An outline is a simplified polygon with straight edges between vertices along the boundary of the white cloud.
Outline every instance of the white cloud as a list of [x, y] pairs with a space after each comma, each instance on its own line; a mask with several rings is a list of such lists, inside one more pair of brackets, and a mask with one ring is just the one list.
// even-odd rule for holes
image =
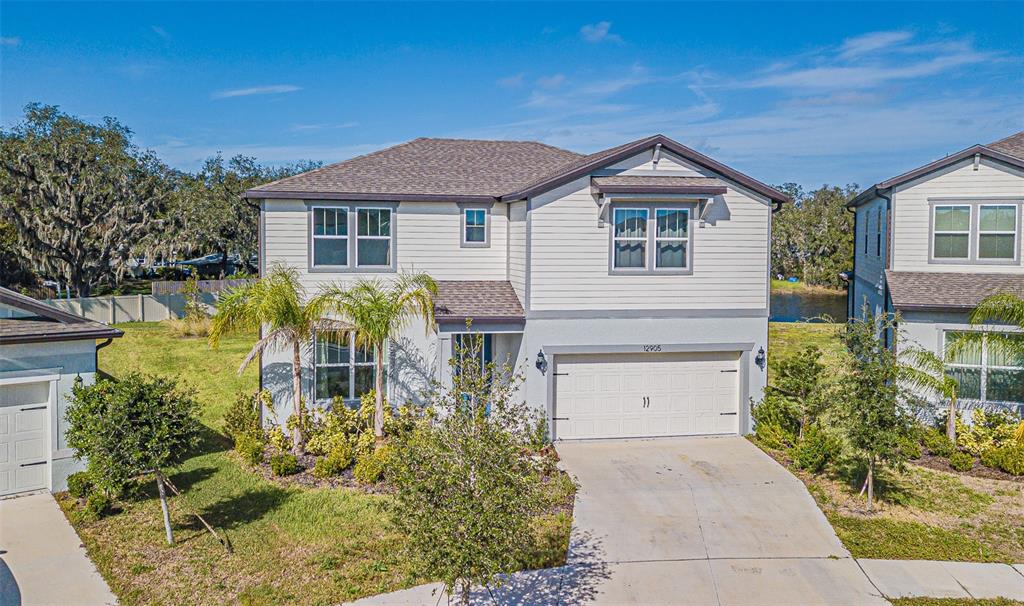
[[521, 87], [524, 83], [525, 75], [522, 73], [512, 75], [501, 78], [497, 81], [498, 85], [505, 88], [516, 88]]
[[301, 90], [303, 89], [298, 86], [287, 84], [283, 85], [265, 85], [246, 88], [226, 90], [215, 92], [210, 96], [214, 99], [220, 99], [247, 96], [289, 93]]
[[19, 46], [21, 43], [21, 39], [18, 37], [0, 37], [0, 46]]
[[896, 31], [886, 31], [872, 32], [849, 38], [842, 43], [839, 50], [839, 57], [845, 59], [852, 59], [860, 56], [891, 47], [910, 40], [913, 36], [912, 32], [900, 30]]
[[611, 22], [607, 21], [602, 21], [595, 24], [587, 24], [581, 27], [580, 34], [585, 41], [593, 43], [598, 43], [603, 41], [618, 42], [622, 42], [622, 38], [616, 34], [610, 33]]
[[163, 27], [156, 25], [152, 25], [151, 30], [158, 36], [166, 40], [170, 40], [171, 36]]
[[541, 77], [537, 81], [537, 85], [543, 88], [556, 88], [560, 86], [565, 82], [566, 78], [563, 74], [558, 73], [550, 76]]

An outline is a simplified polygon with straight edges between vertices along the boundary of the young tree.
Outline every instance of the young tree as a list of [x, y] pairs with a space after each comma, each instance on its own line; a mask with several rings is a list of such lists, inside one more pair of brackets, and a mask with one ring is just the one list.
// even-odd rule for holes
[[825, 366], [821, 362], [821, 350], [815, 346], [808, 346], [795, 355], [780, 362], [774, 375], [773, 383], [768, 389], [777, 392], [795, 403], [800, 417], [798, 437], [802, 438], [806, 429], [827, 407], [830, 401], [826, 393], [827, 382], [825, 372]]
[[453, 375], [451, 388], [439, 388], [431, 401], [440, 418], [432, 424], [422, 424], [397, 445], [397, 455], [388, 473], [398, 490], [392, 506], [394, 523], [408, 538], [408, 556], [422, 575], [443, 580], [449, 593], [458, 590], [462, 604], [468, 605], [472, 585], [492, 586], [500, 575], [517, 571], [532, 540], [531, 519], [541, 508], [539, 476], [528, 455], [530, 414], [516, 395], [523, 378], [507, 362], [482, 364], [480, 356], [481, 338], [477, 337], [457, 348], [450, 363]]
[[360, 280], [350, 286], [338, 285], [326, 288], [317, 297], [322, 308], [337, 314], [356, 331], [356, 345], [368, 349], [373, 348], [375, 359], [375, 388], [376, 406], [374, 430], [378, 439], [383, 437], [384, 413], [383, 403], [384, 395], [383, 379], [385, 346], [389, 340], [397, 337], [402, 329], [416, 317], [424, 320], [428, 332], [432, 330], [434, 323], [434, 298], [437, 293], [437, 285], [428, 274], [400, 274], [396, 279], [386, 282], [379, 280]]
[[301, 348], [309, 345], [316, 333], [338, 333], [348, 329], [344, 324], [324, 317], [323, 300], [318, 298], [308, 301], [297, 271], [291, 267], [273, 266], [267, 276], [252, 283], [231, 290], [220, 297], [212, 322], [208, 339], [211, 347], [216, 348], [224, 335], [233, 330], [255, 331], [264, 327], [263, 336], [254, 345], [238, 369], [239, 374], [264, 351], [292, 351], [293, 413], [296, 418], [293, 429], [293, 448], [297, 454], [302, 452], [304, 439], [301, 420], [305, 418], [301, 374]]
[[868, 510], [872, 510], [874, 495], [874, 481], [878, 465], [899, 467], [906, 461], [906, 455], [900, 447], [901, 442], [912, 437], [915, 418], [908, 406], [911, 399], [903, 382], [904, 369], [891, 349], [886, 346], [881, 336], [888, 331], [897, 329], [895, 319], [888, 316], [873, 317], [866, 309], [864, 319], [848, 323], [842, 339], [850, 354], [847, 358], [848, 370], [841, 378], [841, 388], [836, 403], [836, 409], [848, 442], [865, 464], [867, 471], [865, 482]]
[[55, 106], [32, 104], [25, 107], [25, 121], [11, 129], [0, 131], [0, 218], [15, 226], [19, 252], [27, 258], [40, 273], [59, 278], [75, 288], [80, 296], [88, 296], [93, 286], [100, 281], [122, 277], [127, 262], [150, 231], [162, 229], [162, 212], [171, 194], [167, 168], [150, 152], [142, 152], [131, 142], [131, 131], [112, 118], [105, 118], [101, 124], [91, 124], [63, 113]]
[[91, 479], [110, 495], [117, 495], [130, 480], [143, 474], [154, 474], [160, 496], [167, 541], [174, 543], [166, 495], [164, 470], [178, 463], [198, 442], [200, 425], [197, 416], [199, 406], [191, 390], [179, 388], [174, 380], [131, 373], [116, 382], [102, 379], [92, 386], [83, 386], [80, 380], [75, 383], [66, 413], [69, 428], [66, 435], [68, 446], [75, 449], [77, 458], [86, 459]]

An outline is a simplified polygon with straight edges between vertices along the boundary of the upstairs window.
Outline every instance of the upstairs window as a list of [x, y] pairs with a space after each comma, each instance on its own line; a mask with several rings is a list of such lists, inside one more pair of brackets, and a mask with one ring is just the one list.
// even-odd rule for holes
[[933, 258], [938, 259], [968, 259], [970, 250], [971, 218], [971, 205], [938, 205], [934, 207], [933, 228]]
[[980, 205], [979, 212], [978, 259], [989, 259], [1012, 260], [1016, 257], [1017, 243], [1017, 205]]
[[461, 246], [465, 248], [485, 248], [490, 246], [490, 209], [483, 207], [462, 207], [462, 223]]
[[611, 231], [610, 270], [614, 273], [638, 273], [642, 272], [689, 273], [692, 259], [692, 234], [690, 230], [691, 217], [696, 204], [675, 205], [666, 203], [650, 203], [642, 206], [612, 207], [613, 226]]
[[637, 208], [615, 208], [614, 212], [613, 257], [613, 269], [643, 269], [647, 267], [646, 261], [648, 210]]
[[391, 220], [392, 210], [384, 208], [358, 208], [357, 212], [356, 261], [357, 267], [386, 267], [391, 265]]
[[348, 208], [342, 207], [315, 207], [311, 210], [313, 214], [312, 229], [313, 248], [312, 253], [312, 265], [317, 266], [348, 266]]
[[876, 241], [876, 256], [881, 257], [882, 226], [883, 224], [883, 212], [880, 208], [877, 212], [876, 221], [875, 231]]
[[687, 267], [687, 259], [689, 215], [689, 209], [671, 208], [658, 208], [656, 212], [655, 253], [655, 268], [683, 269]]

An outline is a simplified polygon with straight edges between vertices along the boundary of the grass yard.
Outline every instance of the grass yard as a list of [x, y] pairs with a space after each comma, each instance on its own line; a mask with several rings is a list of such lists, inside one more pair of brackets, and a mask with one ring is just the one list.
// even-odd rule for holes
[[[154, 486], [144, 486], [144, 493], [124, 504], [121, 511], [94, 522], [83, 521], [65, 495], [60, 501], [95, 563], [124, 606], [147, 604], [221, 605], [332, 604], [425, 582], [411, 573], [401, 554], [404, 539], [390, 529], [384, 505], [387, 498], [344, 489], [285, 489], [264, 480], [241, 463], [219, 432], [224, 411], [238, 390], [256, 389], [256, 371], [252, 368], [239, 377], [235, 372], [253, 340], [247, 336], [225, 339], [218, 351], [210, 350], [203, 339], [176, 339], [167, 336], [164, 327], [156, 323], [120, 324], [126, 335], [98, 353], [101, 371], [116, 378], [132, 370], [181, 376], [196, 388], [203, 407], [202, 420], [208, 427], [200, 452], [171, 473], [171, 480], [186, 494], [170, 499], [177, 544], [167, 547]], [[538, 549], [524, 565], [531, 568], [564, 562], [571, 519], [567, 513], [538, 518]], [[225, 530], [236, 552], [232, 556], [190, 516], [190, 512], [201, 512], [214, 526]]]
[[[774, 456], [803, 481], [847, 548], [856, 558], [919, 559], [991, 562], [1023, 562], [1024, 556], [1024, 483], [973, 477], [933, 470], [910, 464], [904, 473], [887, 473], [878, 480], [879, 501], [874, 513], [865, 513], [865, 499], [858, 495], [860, 485], [855, 487], [835, 473], [811, 474], [793, 469], [784, 453], [772, 452]], [[772, 323], [769, 330], [771, 349], [769, 360], [769, 378], [774, 364], [811, 343], [824, 350], [826, 365], [840, 364], [844, 353], [838, 338], [841, 324]]]
[[786, 280], [773, 279], [771, 281], [771, 289], [778, 291], [813, 292], [830, 294], [839, 293], [845, 293], [845, 290], [841, 288], [831, 288], [826, 286], [810, 285], [804, 282], [790, 282]]
[[1024, 606], [1024, 602], [1002, 598], [990, 599], [948, 598], [900, 598], [891, 600], [892, 606]]

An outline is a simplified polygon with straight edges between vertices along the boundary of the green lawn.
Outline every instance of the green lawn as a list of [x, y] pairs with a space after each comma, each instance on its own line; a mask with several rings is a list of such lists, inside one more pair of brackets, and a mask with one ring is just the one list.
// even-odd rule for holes
[[891, 600], [892, 606], [1024, 606], [1024, 602], [1002, 598], [990, 599], [950, 598], [899, 598]]
[[[60, 499], [93, 560], [124, 606], [147, 604], [223, 605], [334, 604], [359, 597], [394, 590], [424, 581], [411, 574], [401, 554], [404, 539], [389, 529], [384, 497], [343, 489], [285, 489], [264, 480], [245, 467], [229, 448], [229, 442], [214, 430], [220, 430], [223, 412], [238, 389], [256, 389], [255, 368], [238, 377], [236, 369], [254, 339], [250, 336], [225, 339], [218, 351], [210, 350], [203, 339], [170, 339], [158, 323], [119, 324], [127, 335], [99, 352], [101, 371], [116, 378], [131, 370], [180, 375], [196, 388], [203, 407], [202, 421], [209, 427], [201, 451], [171, 473], [171, 479], [186, 495], [170, 499], [178, 544], [167, 547], [154, 489], [124, 504], [121, 511], [95, 522], [84, 522], [66, 497]], [[538, 520], [538, 550], [525, 565], [536, 567], [563, 562], [571, 519], [566, 513]], [[188, 513], [201, 512], [214, 525], [225, 530], [236, 552], [230, 556]]]
[[824, 286], [810, 285], [804, 282], [790, 282], [785, 280], [771, 279], [771, 289], [781, 291], [809, 291], [827, 293], [844, 293], [845, 289], [840, 288], [836, 289]]
[[[905, 472], [883, 474], [879, 479], [879, 502], [875, 512], [868, 514], [864, 509], [864, 499], [858, 493], [860, 488], [834, 472], [814, 475], [791, 469], [805, 484], [847, 548], [856, 557], [871, 558], [1014, 562], [1024, 561], [1024, 527], [1019, 523], [1024, 517], [1024, 483], [969, 477], [927, 469], [911, 464]], [[769, 379], [773, 368], [780, 361], [811, 344], [821, 348], [830, 367], [838, 368], [844, 354], [839, 335], [842, 324], [771, 323], [770, 329]], [[786, 465], [788, 460], [783, 453], [770, 453]]]

